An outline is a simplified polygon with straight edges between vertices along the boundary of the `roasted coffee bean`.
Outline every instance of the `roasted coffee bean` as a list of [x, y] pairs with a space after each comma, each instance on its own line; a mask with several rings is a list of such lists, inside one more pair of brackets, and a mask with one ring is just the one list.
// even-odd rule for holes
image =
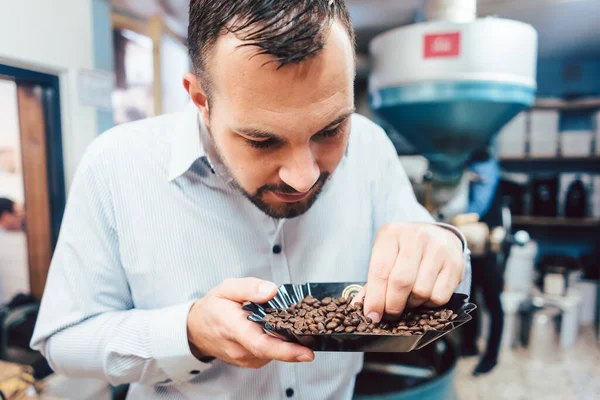
[[333, 322], [337, 323], [338, 325], [342, 323], [342, 320], [337, 318], [333, 318], [332, 321]]
[[414, 327], [410, 327], [409, 330], [409, 331], [414, 332], [419, 331], [423, 328], [416, 326], [412, 326]]
[[319, 322], [317, 326], [319, 330], [319, 331], [323, 331], [325, 330], [325, 326], [321, 321], [320, 324]]
[[314, 318], [314, 320], [316, 323], [323, 322], [325, 319], [326, 318], [322, 316], [318, 316]]
[[442, 324], [445, 323], [449, 322], [448, 321], [448, 319], [439, 319], [438, 322]]
[[331, 297], [327, 297], [322, 300], [321, 301], [322, 304], [326, 306], [330, 304], [332, 300], [332, 298]]
[[420, 319], [418, 323], [418, 324], [422, 326], [427, 325], [428, 325], [428, 320], [426, 319]]
[[423, 331], [428, 331], [434, 329], [429, 325], [424, 325], [423, 327]]
[[334, 329], [340, 325], [336, 322], [332, 321], [333, 322], [329, 322], [326, 326], [327, 329]]
[[440, 324], [435, 327], [436, 330], [440, 330], [444, 328], [444, 324]]
[[416, 336], [420, 335], [423, 335], [423, 332], [417, 331], [418, 332], [414, 332], [413, 335], [418, 335]]
[[337, 316], [335, 317], [341, 320], [344, 320], [345, 319], [345, 315], [343, 313], [339, 312], [337, 312], [335, 316]]
[[328, 312], [327, 315], [328, 318], [334, 318], [336, 315], [336, 313], [334, 312]]
[[309, 305], [311, 305], [317, 302], [318, 300], [316, 298], [312, 297], [308, 297], [304, 300], [304, 304], [305, 303]]
[[367, 330], [368, 326], [365, 324], [360, 324], [357, 329], [358, 332], [365, 332]]
[[350, 321], [351, 325], [356, 326], [358, 326], [360, 323], [361, 322], [359, 318], [355, 318]]
[[382, 333], [382, 330], [379, 328], [374, 328], [372, 331], [372, 332], [377, 334]]
[[454, 321], [458, 316], [457, 314], [453, 314], [450, 318], [451, 321]]
[[335, 328], [334, 332], [339, 333], [345, 331], [345, 327], [343, 326], [337, 326], [339, 327]]
[[304, 309], [302, 309], [298, 311], [298, 316], [303, 317], [306, 315], [307, 311]]
[[337, 305], [331, 304], [329, 304], [326, 308], [327, 311], [331, 312], [335, 312], [337, 309]]
[[345, 328], [345, 332], [348, 333], [353, 333], [356, 329], [357, 328], [353, 326], [349, 326]]
[[345, 304], [347, 301], [348, 300], [344, 297], [340, 297], [339, 296], [338, 301], [341, 304]]
[[332, 334], [334, 332], [332, 330], [328, 330], [324, 333], [328, 334]]

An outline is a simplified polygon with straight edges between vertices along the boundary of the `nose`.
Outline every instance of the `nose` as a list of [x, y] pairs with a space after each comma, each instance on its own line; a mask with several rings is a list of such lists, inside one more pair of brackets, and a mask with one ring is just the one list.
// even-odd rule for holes
[[309, 191], [317, 181], [320, 175], [320, 171], [315, 158], [310, 148], [305, 148], [294, 151], [288, 161], [280, 168], [279, 175], [280, 179], [300, 193], [303, 193]]

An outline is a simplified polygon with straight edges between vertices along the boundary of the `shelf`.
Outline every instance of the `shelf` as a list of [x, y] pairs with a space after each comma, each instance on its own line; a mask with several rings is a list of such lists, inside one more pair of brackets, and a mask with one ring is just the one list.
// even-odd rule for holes
[[600, 218], [585, 218], [581, 219], [575, 218], [553, 217], [522, 216], [514, 216], [512, 220], [514, 225], [525, 226], [533, 226], [576, 227], [595, 227], [600, 228]]
[[572, 101], [554, 100], [546, 100], [538, 99], [532, 107], [532, 109], [543, 110], [589, 110], [600, 109], [600, 98], [587, 98], [589, 99], [584, 99]]
[[590, 156], [588, 157], [558, 157], [536, 158], [531, 157], [523, 158], [511, 158], [505, 157], [500, 159], [500, 163], [503, 168], [512, 171], [521, 171], [525, 172], [534, 171], [547, 171], [558, 170], [561, 172], [600, 172], [600, 156]]

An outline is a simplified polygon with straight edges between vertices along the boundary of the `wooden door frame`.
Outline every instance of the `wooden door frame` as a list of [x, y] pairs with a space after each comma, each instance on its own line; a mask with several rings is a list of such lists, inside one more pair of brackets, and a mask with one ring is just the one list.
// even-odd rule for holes
[[[60, 104], [60, 98], [59, 77], [52, 75], [0, 64], [0, 75], [12, 80], [18, 85], [39, 85], [42, 89], [42, 101], [44, 113], [46, 158], [46, 167], [50, 224], [50, 251], [53, 252], [57, 242], [66, 203], [66, 195], [64, 169]], [[32, 294], [40, 299], [44, 287], [32, 287]], [[48, 264], [43, 277], [37, 277], [36, 282], [45, 282], [49, 266]], [[40, 270], [34, 273], [39, 274]], [[31, 266], [29, 268], [31, 276]]]

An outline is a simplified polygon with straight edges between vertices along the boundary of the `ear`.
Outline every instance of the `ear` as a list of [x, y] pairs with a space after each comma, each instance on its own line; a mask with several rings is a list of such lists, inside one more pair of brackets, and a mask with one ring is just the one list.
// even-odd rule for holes
[[192, 73], [186, 73], [183, 78], [183, 84], [185, 89], [188, 93], [192, 101], [200, 111], [204, 122], [206, 126], [209, 126], [209, 108], [208, 99], [205, 93], [205, 90], [202, 89], [200, 82], [196, 76]]

